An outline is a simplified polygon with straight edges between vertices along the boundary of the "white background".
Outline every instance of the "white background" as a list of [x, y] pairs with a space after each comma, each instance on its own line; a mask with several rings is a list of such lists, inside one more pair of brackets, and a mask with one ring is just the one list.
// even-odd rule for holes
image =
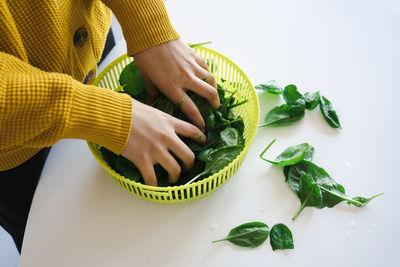
[[[45, 168], [33, 203], [21, 258], [21, 266], [267, 266], [380, 266], [400, 266], [398, 239], [400, 235], [397, 212], [400, 203], [397, 193], [399, 175], [397, 170], [400, 129], [398, 121], [400, 42], [400, 1], [325, 0], [305, 1], [186, 1], [168, 0], [167, 6], [172, 22], [185, 40], [191, 42], [214, 41], [210, 47], [229, 57], [243, 69], [254, 84], [273, 79], [283, 85], [295, 83], [302, 92], [318, 90], [333, 102], [339, 114], [343, 128], [342, 132], [329, 128], [317, 109], [307, 113], [302, 121], [290, 127], [260, 129], [245, 161], [236, 174], [219, 190], [205, 199], [182, 205], [163, 205], [147, 202], [129, 194], [115, 184], [93, 158], [84, 142], [75, 140], [64, 140], [54, 147]], [[327, 170], [330, 175], [345, 187], [349, 196], [369, 196], [382, 192], [386, 193], [361, 210], [343, 203], [331, 209], [306, 208], [294, 223], [290, 219], [300, 205], [298, 198], [285, 184], [281, 168], [272, 166], [258, 159], [259, 152], [274, 138], [278, 139], [267, 155], [272, 158], [288, 146], [308, 142], [316, 148], [314, 162]], [[262, 221], [270, 225], [281, 222], [287, 224], [294, 234], [295, 250], [273, 252], [268, 242], [253, 250], [239, 248], [227, 243], [211, 244], [210, 241], [223, 237], [235, 226], [249, 221]], [[260, 93], [261, 121], [270, 108], [282, 103], [278, 97]], [[114, 50], [115, 55], [125, 52]]]

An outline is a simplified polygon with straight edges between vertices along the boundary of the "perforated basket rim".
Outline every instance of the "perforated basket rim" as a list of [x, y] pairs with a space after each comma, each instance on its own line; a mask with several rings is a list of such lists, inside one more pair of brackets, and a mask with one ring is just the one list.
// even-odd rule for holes
[[[204, 197], [215, 191], [229, 180], [241, 165], [253, 141], [258, 127], [259, 115], [259, 104], [257, 95], [253, 86], [250, 80], [243, 70], [231, 60], [215, 50], [206, 47], [200, 46], [195, 48], [196, 53], [202, 50], [219, 57], [231, 65], [243, 78], [246, 81], [254, 101], [252, 118], [254, 115], [256, 122], [252, 128], [249, 121], [249, 134], [246, 140], [244, 148], [237, 157], [220, 171], [206, 178], [187, 185], [161, 187], [151, 186], [133, 181], [121, 175], [114, 170], [104, 161], [99, 152], [97, 143], [87, 142], [90, 150], [95, 158], [111, 177], [122, 187], [132, 194], [140, 198], [154, 202], [170, 204], [175, 203], [179, 203], [196, 200]], [[188, 190], [198, 188], [213, 181], [226, 174], [227, 170], [230, 170], [237, 163], [237, 169], [222, 182], [210, 190], [184, 198], [172, 198], [173, 193], [177, 194], [185, 192], [182, 190]], [[97, 85], [108, 73], [124, 60], [128, 57], [126, 53], [117, 58], [104, 68], [92, 83], [93, 85]], [[159, 195], [159, 198], [148, 197], [148, 194], [152, 194]], [[135, 192], [139, 190], [140, 194]]]

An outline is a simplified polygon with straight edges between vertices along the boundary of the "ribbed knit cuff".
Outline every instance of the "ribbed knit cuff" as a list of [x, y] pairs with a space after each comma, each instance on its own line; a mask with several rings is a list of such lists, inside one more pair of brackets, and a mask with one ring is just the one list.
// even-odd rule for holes
[[105, 147], [117, 154], [122, 152], [127, 142], [130, 133], [131, 123], [132, 100], [130, 96], [126, 94], [117, 93], [110, 90], [90, 85], [85, 85], [73, 80], [73, 90], [74, 94], [72, 102], [72, 106], [67, 124], [67, 128], [63, 138], [67, 138], [82, 139], [96, 143]]
[[131, 56], [146, 49], [174, 39], [178, 39], [180, 36], [173, 27], [170, 22], [165, 5], [163, 0], [102, 0], [112, 10], [121, 25], [127, 45], [127, 52], [129, 56]]

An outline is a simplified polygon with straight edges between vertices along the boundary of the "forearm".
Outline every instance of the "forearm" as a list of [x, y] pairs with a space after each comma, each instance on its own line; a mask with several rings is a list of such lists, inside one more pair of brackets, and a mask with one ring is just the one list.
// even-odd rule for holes
[[163, 0], [102, 0], [113, 12], [121, 25], [127, 45], [128, 55], [132, 56], [137, 53], [146, 49], [180, 37], [171, 24]]
[[131, 100], [129, 96], [89, 85], [84, 85], [64, 74], [44, 72], [8, 54], [0, 52], [0, 75], [2, 82], [0, 86], [0, 171], [20, 164], [15, 160], [6, 156], [22, 148], [40, 148], [52, 145], [62, 138], [68, 138], [81, 139], [95, 142], [108, 148], [117, 154], [121, 153], [125, 146], [129, 135], [131, 119]]

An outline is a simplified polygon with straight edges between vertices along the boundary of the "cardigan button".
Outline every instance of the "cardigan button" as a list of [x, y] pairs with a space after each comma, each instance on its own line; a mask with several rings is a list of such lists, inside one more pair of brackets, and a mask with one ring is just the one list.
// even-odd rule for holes
[[85, 77], [83, 82], [84, 84], [88, 84], [94, 77], [94, 73], [95, 74], [93, 70], [90, 70], [86, 77]]
[[74, 35], [73, 41], [75, 46], [79, 47], [83, 46], [86, 41], [88, 38], [88, 34], [87, 30], [83, 27], [77, 29]]

